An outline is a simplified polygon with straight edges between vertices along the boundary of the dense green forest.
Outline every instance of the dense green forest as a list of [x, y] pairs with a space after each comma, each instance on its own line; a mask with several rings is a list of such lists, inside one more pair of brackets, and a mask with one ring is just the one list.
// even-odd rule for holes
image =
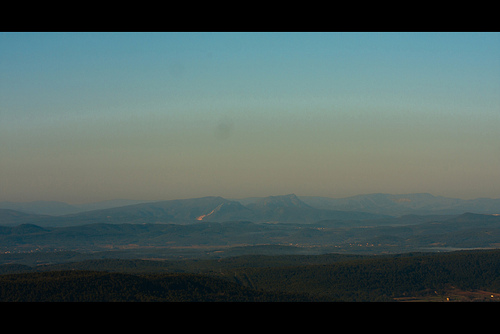
[[463, 290], [483, 290], [500, 292], [500, 251], [480, 251], [478, 252], [457, 252], [442, 254], [438, 254], [362, 259], [323, 265], [296, 266], [275, 268], [246, 268], [235, 273], [236, 277], [241, 277], [241, 281], [246, 285], [270, 291], [286, 291], [290, 293], [307, 293], [340, 301], [390, 301], [397, 297], [410, 296], [443, 295], [448, 288], [453, 287]]
[[221, 259], [166, 261], [113, 259], [90, 260], [32, 267], [14, 263], [0, 266], [0, 301], [173, 301], [177, 302], [244, 301], [260, 302], [279, 301], [283, 302], [338, 301], [392, 301], [402, 297], [446, 296], [451, 289], [463, 291], [488, 291], [488, 300], [498, 301], [498, 294], [495, 298], [489, 296], [500, 293], [500, 250], [484, 250], [443, 253], [413, 253], [379, 256], [363, 256], [339, 254], [309, 255], [284, 255], [276, 256], [250, 255]]
[[51, 272], [20, 274], [0, 275], [0, 300], [4, 302], [278, 302], [311, 301], [314, 300], [304, 295], [258, 291], [218, 278], [192, 274], [161, 274], [139, 275], [93, 271], [49, 271]]

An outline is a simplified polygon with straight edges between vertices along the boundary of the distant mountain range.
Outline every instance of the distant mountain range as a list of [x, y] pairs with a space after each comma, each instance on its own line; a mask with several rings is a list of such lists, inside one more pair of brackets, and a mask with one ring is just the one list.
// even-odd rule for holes
[[[279, 205], [289, 207], [309, 208], [343, 211], [357, 211], [394, 216], [413, 214], [460, 214], [466, 212], [489, 214], [500, 213], [500, 199], [482, 198], [467, 200], [437, 196], [426, 193], [402, 194], [397, 195], [391, 194], [376, 193], [359, 195], [343, 198], [336, 198], [312, 196], [297, 196], [293, 194], [283, 196], [253, 197], [229, 200], [238, 202], [244, 206], [262, 207], [272, 205]], [[138, 204], [172, 202], [170, 201], [153, 201], [119, 199], [74, 205], [63, 202], [53, 201], [12, 202], [6, 201], [0, 202], [0, 209], [9, 209], [25, 213], [57, 216], [73, 214], [90, 211], [108, 209]], [[188, 202], [197, 199], [188, 199], [184, 200], [175, 200], [176, 202], [183, 201]]]
[[322, 220], [359, 220], [383, 218], [388, 216], [363, 212], [345, 211], [315, 208], [303, 202], [294, 194], [282, 196], [272, 196], [256, 200], [251, 203], [244, 205], [239, 202], [213, 196], [200, 198], [173, 200], [143, 203], [57, 216], [29, 214], [6, 209], [0, 209], [0, 225], [10, 225], [22, 223], [29, 223], [41, 226], [70, 226], [95, 223], [179, 223], [183, 224], [204, 221], [220, 222], [227, 221], [277, 222], [294, 223], [311, 223]]
[[337, 199], [325, 197], [304, 196], [299, 198], [306, 203], [316, 208], [351, 211], [359, 211], [396, 216], [412, 214], [428, 215], [429, 214], [458, 214], [469, 212], [488, 214], [500, 214], [500, 199], [480, 198], [468, 200], [438, 196], [434, 196], [427, 193], [421, 193], [397, 195], [377, 193], [375, 194], [359, 195], [350, 197]]
[[127, 200], [117, 200], [74, 206], [61, 202], [32, 202], [22, 203], [0, 202], [0, 225], [13, 225], [27, 223], [43, 226], [70, 226], [95, 223], [194, 223], [202, 221], [222, 222], [227, 221], [241, 221], [285, 223], [312, 223], [324, 220], [356, 221], [382, 219], [407, 215], [454, 215], [470, 212], [485, 214], [500, 214], [500, 199], [481, 198], [472, 200], [463, 200], [425, 194], [409, 194], [403, 195], [377, 194], [361, 195], [338, 199], [323, 197], [303, 196], [299, 197], [294, 194], [280, 196], [259, 197], [231, 200], [214, 196], [198, 198], [150, 202]]
[[57, 216], [95, 210], [110, 208], [135, 204], [148, 202], [149, 201], [118, 199], [116, 200], [112, 200], [74, 205], [58, 201], [42, 201], [20, 202], [16, 202], [4, 201], [0, 202], [0, 209], [8, 209], [31, 214], [53, 215]]
[[[480, 199], [468, 201], [433, 196], [429, 194], [392, 195], [384, 194], [361, 195], [342, 199], [319, 197], [299, 197], [293, 194], [288, 195], [232, 200], [214, 196], [198, 198], [139, 203], [61, 215], [54, 215], [22, 212], [10, 209], [0, 209], [0, 254], [64, 251], [96, 251], [119, 250], [157, 257], [161, 254], [174, 255], [205, 254], [207, 248], [248, 246], [257, 247], [274, 245], [290, 247], [294, 245], [307, 252], [401, 252], [425, 250], [436, 248], [464, 248], [487, 247], [496, 248], [500, 246], [500, 200]], [[34, 207], [44, 207], [38, 201]]]

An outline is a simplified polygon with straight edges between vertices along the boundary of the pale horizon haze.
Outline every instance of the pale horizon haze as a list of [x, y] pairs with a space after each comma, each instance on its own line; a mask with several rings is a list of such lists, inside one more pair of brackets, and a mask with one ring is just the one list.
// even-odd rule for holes
[[0, 32], [0, 201], [56, 200], [74, 204], [116, 199], [159, 200], [213, 196], [233, 198], [290, 194], [339, 198], [368, 193], [430, 193], [434, 195], [466, 199], [482, 197], [500, 198], [500, 32], [406, 32], [344, 32], [232, 33], [226, 32], [84, 33]]

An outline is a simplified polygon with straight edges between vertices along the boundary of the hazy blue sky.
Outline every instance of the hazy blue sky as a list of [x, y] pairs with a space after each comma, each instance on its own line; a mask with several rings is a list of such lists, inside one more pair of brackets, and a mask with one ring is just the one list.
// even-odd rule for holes
[[342, 197], [365, 193], [404, 193], [423, 192], [459, 198], [500, 197], [500, 33], [0, 33], [0, 201], [57, 200], [78, 203], [118, 198], [161, 200], [215, 195], [231, 198], [288, 194]]

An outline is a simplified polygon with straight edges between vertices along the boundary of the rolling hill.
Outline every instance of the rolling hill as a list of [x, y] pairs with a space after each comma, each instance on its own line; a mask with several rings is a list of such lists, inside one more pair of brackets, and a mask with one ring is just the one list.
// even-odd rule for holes
[[53, 216], [43, 215], [30, 214], [18, 211], [7, 209], [0, 209], [0, 225], [16, 225], [21, 224], [34, 223], [43, 224], [44, 222], [49, 221]]
[[[405, 224], [402, 220], [400, 225], [378, 225], [379, 221], [375, 219], [375, 224], [370, 224], [371, 220], [363, 221], [364, 225], [353, 225], [337, 220], [327, 220], [309, 224], [285, 223], [256, 223], [248, 221], [200, 222], [189, 224], [158, 223], [154, 224], [100, 223], [61, 227], [42, 227], [31, 224], [23, 224], [15, 226], [0, 226], [0, 252], [59, 251], [91, 251], [122, 250], [135, 251], [146, 250], [153, 255], [167, 249], [173, 250], [188, 249], [201, 254], [211, 249], [245, 246], [278, 245], [295, 245], [314, 253], [330, 252], [333, 246], [338, 251], [353, 253], [405, 252], [419, 250], [430, 250], [437, 247], [444, 249], [459, 248], [479, 248], [500, 246], [500, 216], [465, 213], [451, 218], [446, 216], [441, 219], [422, 219], [416, 224]], [[410, 223], [418, 220], [411, 216]]]

